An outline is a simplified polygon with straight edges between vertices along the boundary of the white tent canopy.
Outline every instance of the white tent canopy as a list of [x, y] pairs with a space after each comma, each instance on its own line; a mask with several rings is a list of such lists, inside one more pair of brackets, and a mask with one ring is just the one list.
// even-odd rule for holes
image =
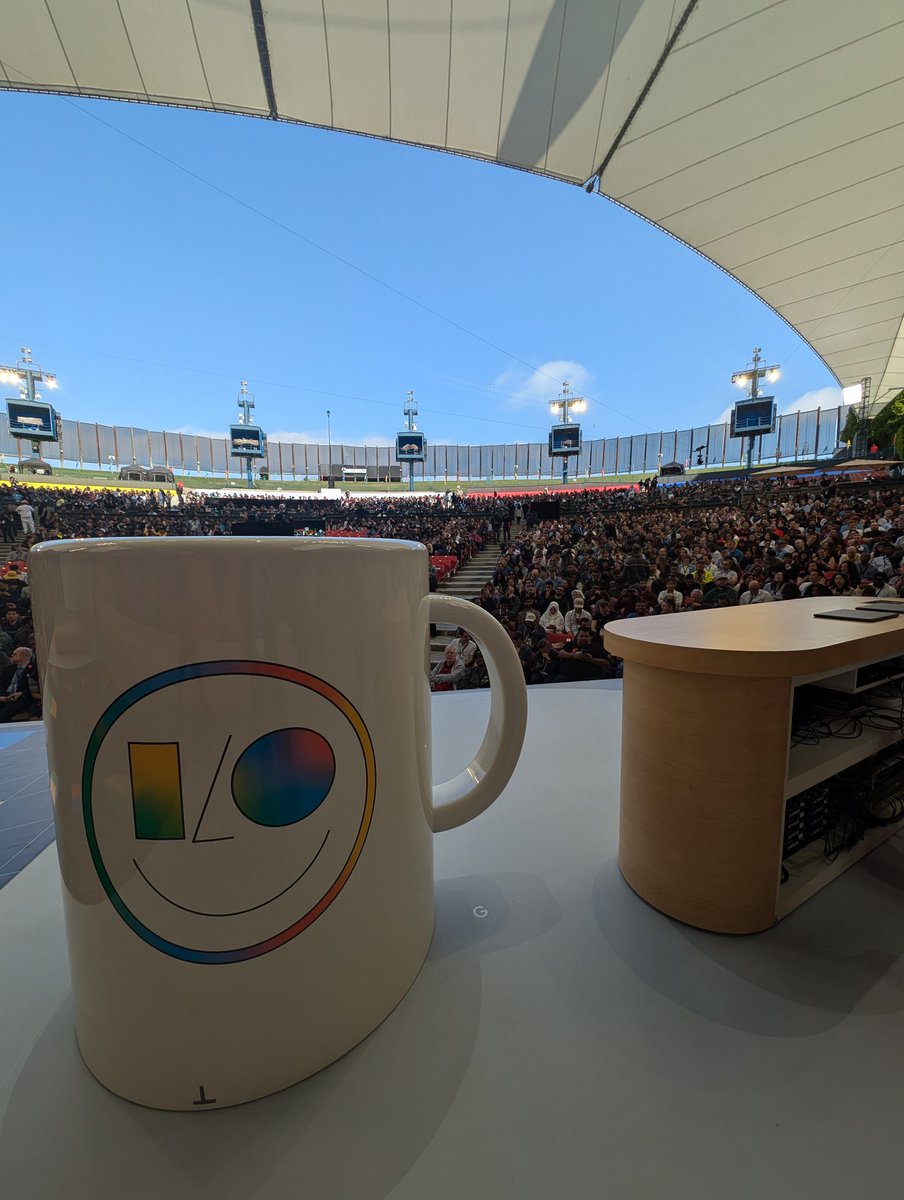
[[752, 289], [799, 331], [844, 385], [871, 376], [874, 400], [904, 387], [904, 6], [892, 0], [594, 0], [3, 0], [0, 10], [0, 87], [157, 102], [249, 114], [351, 131], [475, 156], [582, 184], [597, 178], [599, 190], [686, 242]]

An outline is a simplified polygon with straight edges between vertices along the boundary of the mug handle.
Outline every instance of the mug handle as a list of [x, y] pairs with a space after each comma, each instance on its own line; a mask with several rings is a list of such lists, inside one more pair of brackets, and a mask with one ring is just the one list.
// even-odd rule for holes
[[[481, 745], [469, 766], [453, 779], [433, 786], [429, 775], [422, 779], [433, 830], [438, 832], [458, 827], [482, 813], [497, 799], [511, 778], [523, 745], [527, 719], [527, 696], [522, 667], [513, 643], [504, 629], [493, 616], [472, 602], [433, 592], [422, 600], [419, 612], [419, 628], [441, 621], [468, 629], [479, 643], [487, 666], [490, 682], [490, 711], [487, 729]], [[429, 755], [424, 755], [423, 764], [430, 763]]]

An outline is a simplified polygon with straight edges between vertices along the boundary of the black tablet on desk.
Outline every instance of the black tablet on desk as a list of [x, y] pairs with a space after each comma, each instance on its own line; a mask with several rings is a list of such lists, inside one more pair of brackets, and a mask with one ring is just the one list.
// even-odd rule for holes
[[865, 611], [873, 610], [893, 613], [904, 614], [904, 599], [897, 599], [887, 598], [857, 606], [858, 609]]
[[897, 610], [891, 612], [878, 609], [875, 605], [868, 608], [858, 608], [823, 611], [814, 613], [815, 618], [846, 620], [864, 622], [868, 623], [893, 619], [896, 615], [900, 615]]

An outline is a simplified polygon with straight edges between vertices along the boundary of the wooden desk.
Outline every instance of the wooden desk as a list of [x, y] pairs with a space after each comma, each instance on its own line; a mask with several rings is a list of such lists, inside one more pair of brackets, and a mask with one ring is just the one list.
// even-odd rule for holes
[[853, 598], [800, 600], [611, 622], [605, 629], [606, 649], [624, 659], [624, 674], [619, 861], [624, 878], [639, 895], [665, 913], [694, 926], [720, 932], [746, 933], [767, 929], [896, 830], [895, 826], [878, 829], [830, 864], [821, 856], [821, 843], [813, 844], [787, 863], [790, 879], [781, 885], [785, 800], [901, 739], [898, 731], [866, 730], [854, 741], [826, 739], [815, 746], [789, 747], [794, 688], [904, 654], [904, 616], [873, 624], [814, 619], [815, 611], [854, 607], [865, 601]]

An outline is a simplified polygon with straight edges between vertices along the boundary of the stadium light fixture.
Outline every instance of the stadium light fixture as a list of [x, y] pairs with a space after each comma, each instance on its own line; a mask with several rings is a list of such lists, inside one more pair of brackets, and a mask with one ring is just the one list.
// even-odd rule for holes
[[37, 382], [44, 382], [49, 388], [56, 389], [59, 385], [55, 374], [44, 372], [40, 366], [32, 361], [31, 349], [27, 347], [21, 347], [21, 357], [14, 366], [6, 365], [0, 365], [0, 382], [18, 385], [22, 398], [31, 401], [39, 400], [39, 395], [34, 387]]
[[[569, 381], [565, 380], [562, 385], [562, 393], [558, 399], [551, 402], [549, 408], [552, 415], [558, 418], [563, 426], [575, 424], [571, 414], [585, 412], [587, 405], [585, 399], [579, 396], [574, 396], [571, 392]], [[562, 455], [562, 482], [566, 485], [568, 477], [568, 452]], [[577, 445], [580, 446], [580, 429], [578, 425], [574, 432], [577, 438]], [[553, 453], [553, 433], [550, 433], [550, 452]]]
[[[751, 402], [760, 399], [759, 382], [762, 378], [772, 383], [780, 377], [780, 369], [778, 364], [767, 366], [762, 365], [761, 349], [755, 346], [752, 358], [752, 364], [743, 371], [733, 373], [731, 378], [732, 382], [748, 390], [748, 398]], [[748, 439], [747, 458], [747, 468], [748, 476], [752, 466], [753, 449], [756, 435], [751, 434]]]
[[767, 366], [761, 365], [762, 361], [760, 347], [755, 347], [753, 354], [752, 364], [743, 370], [732, 374], [731, 382], [742, 388], [749, 389], [749, 397], [752, 401], [759, 397], [759, 381], [764, 379], [770, 383], [778, 380], [781, 374], [779, 365], [775, 364]]

